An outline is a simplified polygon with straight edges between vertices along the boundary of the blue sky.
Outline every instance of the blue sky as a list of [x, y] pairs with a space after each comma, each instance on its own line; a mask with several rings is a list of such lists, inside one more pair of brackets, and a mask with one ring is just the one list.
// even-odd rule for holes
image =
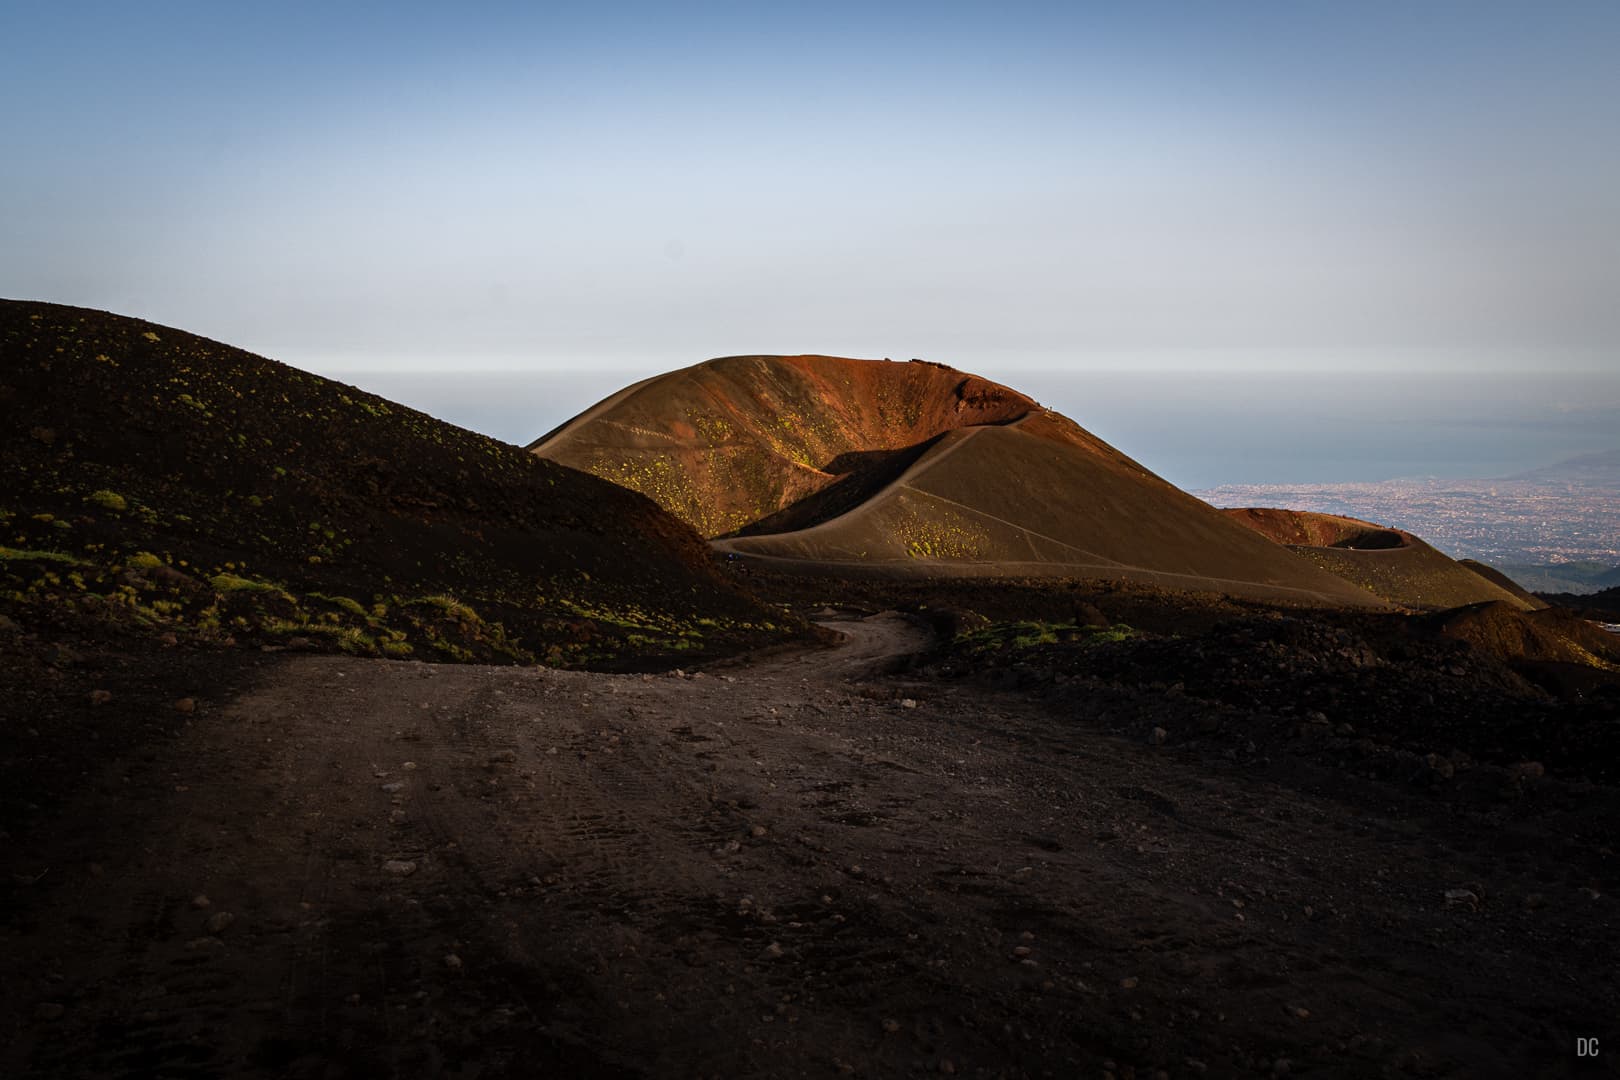
[[660, 370], [727, 353], [808, 351], [937, 359], [975, 370], [1427, 370], [1615, 367], [1620, 335], [1620, 5], [1605, 2], [1062, 4], [355, 5], [12, 2], [1, 7], [0, 294], [101, 307], [184, 327], [317, 370]]

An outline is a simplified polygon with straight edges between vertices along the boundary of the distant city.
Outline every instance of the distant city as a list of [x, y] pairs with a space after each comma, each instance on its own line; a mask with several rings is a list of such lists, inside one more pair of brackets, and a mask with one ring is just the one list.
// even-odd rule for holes
[[1453, 557], [1479, 559], [1504, 571], [1525, 587], [1540, 591], [1590, 592], [1620, 584], [1620, 450], [1577, 458], [1510, 477], [1472, 480], [1417, 478], [1358, 483], [1225, 485], [1193, 492], [1217, 507], [1270, 506], [1347, 515], [1410, 531]]

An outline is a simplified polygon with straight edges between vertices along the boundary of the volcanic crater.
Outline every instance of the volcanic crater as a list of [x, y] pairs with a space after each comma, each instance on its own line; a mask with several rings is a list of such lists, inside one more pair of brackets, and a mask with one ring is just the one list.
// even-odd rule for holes
[[1168, 483], [1075, 423], [1011, 388], [938, 364], [807, 356], [728, 356], [628, 386], [530, 445], [532, 452], [638, 490], [692, 525], [726, 556], [783, 570], [856, 576], [943, 577], [1088, 577], [1317, 605], [1379, 607], [1382, 599], [1290, 554]]

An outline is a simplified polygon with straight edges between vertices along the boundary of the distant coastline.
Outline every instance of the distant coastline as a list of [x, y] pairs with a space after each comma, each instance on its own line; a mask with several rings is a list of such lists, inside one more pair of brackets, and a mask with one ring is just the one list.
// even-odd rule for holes
[[1620, 585], [1620, 450], [1583, 455], [1507, 477], [1471, 480], [1408, 479], [1366, 483], [1290, 485], [1234, 484], [1200, 490], [1193, 493], [1217, 506], [1270, 505], [1354, 516], [1417, 532], [1452, 557], [1481, 559], [1503, 571], [1523, 587], [1536, 591], [1584, 594]]

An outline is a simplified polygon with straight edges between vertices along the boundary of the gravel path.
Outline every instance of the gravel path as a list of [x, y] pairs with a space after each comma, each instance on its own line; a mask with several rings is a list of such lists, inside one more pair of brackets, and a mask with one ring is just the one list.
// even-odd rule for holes
[[929, 636], [900, 615], [831, 621], [844, 645], [698, 673], [624, 676], [315, 657], [280, 657], [235, 699], [204, 705], [179, 739], [112, 775], [28, 842], [50, 862], [4, 927], [0, 1076], [872, 1076], [922, 1073], [994, 1076], [1314, 1075], [1562, 1076], [1576, 1067], [1575, 1038], [1598, 1037], [1611, 1056], [1590, 1064], [1607, 1075], [1620, 1055], [1614, 902], [1571, 879], [1535, 822], [1464, 820], [1418, 793], [1293, 766], [1273, 773], [1200, 749], [1159, 746], [1107, 735], [1102, 701], [1045, 702], [893, 672]]

